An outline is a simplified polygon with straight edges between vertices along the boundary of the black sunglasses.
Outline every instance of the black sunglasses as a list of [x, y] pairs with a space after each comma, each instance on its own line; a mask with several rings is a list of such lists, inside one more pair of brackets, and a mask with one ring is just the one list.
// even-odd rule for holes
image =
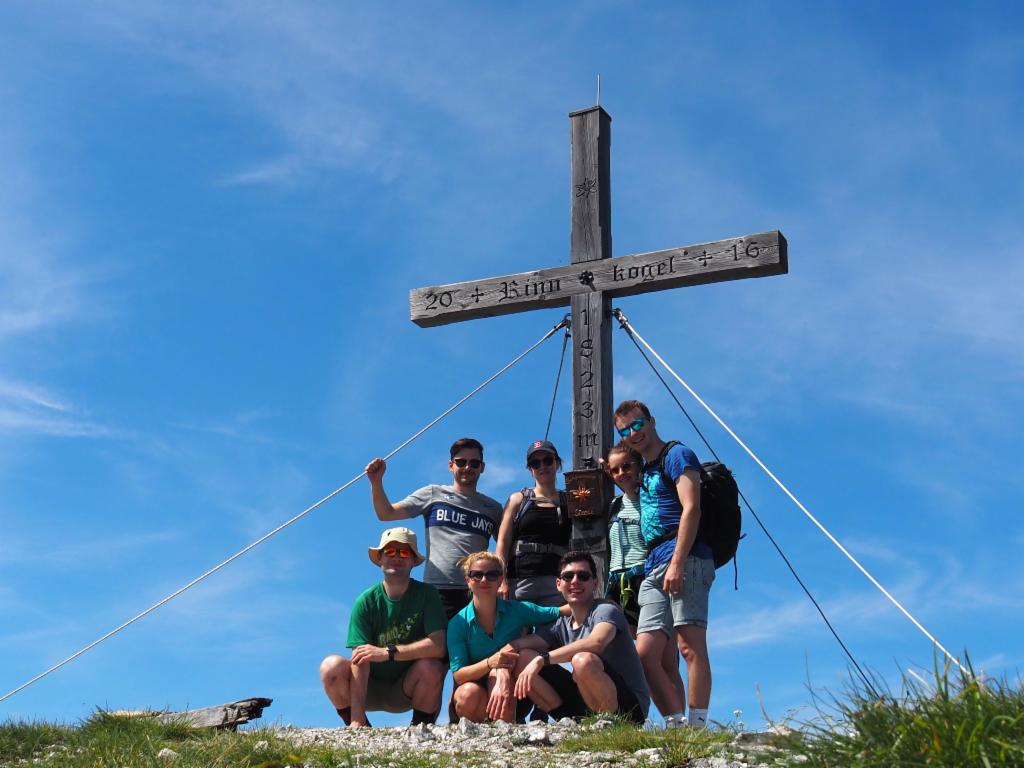
[[467, 466], [472, 469], [480, 469], [483, 465], [483, 461], [479, 459], [474, 459], [456, 458], [451, 460], [457, 468], [463, 469], [467, 467]]
[[471, 580], [479, 582], [485, 580], [493, 582], [499, 581], [502, 576], [502, 572], [498, 570], [489, 570], [485, 571], [475, 570], [468, 571], [468, 576]]
[[587, 571], [565, 571], [558, 576], [563, 581], [568, 582], [572, 581], [574, 577], [579, 581], [585, 583], [589, 582], [594, 578], [593, 574]]
[[554, 457], [550, 455], [546, 455], [542, 458], [538, 459], [531, 459], [527, 462], [530, 469], [537, 469], [541, 467], [550, 467], [554, 465], [555, 461]]

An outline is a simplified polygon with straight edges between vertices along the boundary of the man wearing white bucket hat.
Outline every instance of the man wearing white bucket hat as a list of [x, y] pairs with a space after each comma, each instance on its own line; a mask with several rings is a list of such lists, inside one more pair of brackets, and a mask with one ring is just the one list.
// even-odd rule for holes
[[440, 709], [440, 699], [446, 668], [442, 661], [446, 651], [446, 617], [437, 589], [410, 577], [411, 569], [425, 561], [417, 547], [416, 533], [406, 527], [395, 527], [383, 532], [378, 547], [368, 547], [369, 559], [383, 571], [383, 581], [364, 591], [354, 603], [350, 617], [347, 646], [352, 651], [350, 660], [336, 654], [326, 657], [320, 665], [321, 682], [328, 697], [345, 723], [355, 728], [370, 726], [366, 711], [413, 712], [412, 724], [435, 722]]

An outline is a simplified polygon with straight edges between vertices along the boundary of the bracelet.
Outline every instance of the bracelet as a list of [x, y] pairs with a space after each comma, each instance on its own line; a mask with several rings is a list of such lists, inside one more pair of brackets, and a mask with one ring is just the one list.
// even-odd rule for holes
[[394, 662], [398, 651], [396, 644], [388, 644], [386, 648], [388, 653], [388, 662]]
[[545, 666], [551, 664], [550, 658], [550, 654], [548, 650], [543, 650], [539, 654], [543, 661]]

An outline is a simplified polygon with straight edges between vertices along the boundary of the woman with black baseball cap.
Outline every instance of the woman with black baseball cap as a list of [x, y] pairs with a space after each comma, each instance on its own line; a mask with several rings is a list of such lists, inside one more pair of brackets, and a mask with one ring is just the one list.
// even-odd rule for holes
[[558, 560], [569, 549], [570, 523], [565, 491], [557, 488], [562, 463], [556, 448], [549, 440], [538, 440], [529, 445], [526, 456], [527, 467], [534, 480], [534, 485], [512, 494], [506, 503], [498, 536], [496, 552], [508, 562], [508, 573], [499, 590], [499, 596], [530, 601], [539, 605], [559, 606], [565, 603], [555, 584]]

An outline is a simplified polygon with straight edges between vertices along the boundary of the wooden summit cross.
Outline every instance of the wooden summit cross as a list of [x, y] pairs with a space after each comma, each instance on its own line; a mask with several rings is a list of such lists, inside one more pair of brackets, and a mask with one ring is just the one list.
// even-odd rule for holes
[[[570, 265], [460, 283], [410, 290], [410, 316], [422, 328], [485, 317], [570, 305], [573, 372], [572, 470], [593, 469], [615, 439], [612, 389], [611, 298], [677, 287], [787, 273], [787, 243], [778, 230], [717, 241], [613, 258], [611, 252], [610, 157], [610, 115], [598, 106], [570, 113], [571, 163], [571, 261]], [[604, 539], [604, 512], [599, 519], [574, 520], [573, 540], [595, 542]]]

